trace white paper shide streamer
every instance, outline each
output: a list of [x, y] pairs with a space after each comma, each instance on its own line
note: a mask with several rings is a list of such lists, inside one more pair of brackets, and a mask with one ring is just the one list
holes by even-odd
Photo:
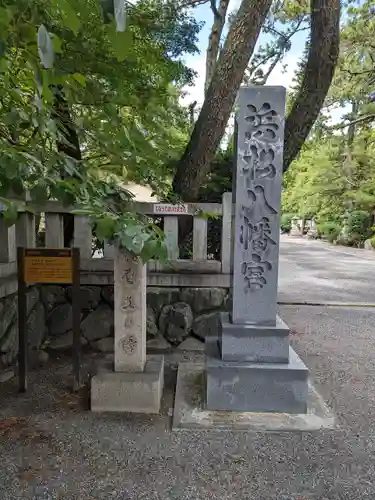
[[126, 23], [126, 7], [125, 0], [114, 0], [114, 12], [116, 24], [116, 28], [118, 32], [123, 32], [125, 31]]
[[52, 40], [50, 34], [46, 28], [43, 24], [39, 27], [37, 37], [38, 51], [41, 62], [45, 69], [49, 69], [53, 67], [54, 59], [54, 50]]

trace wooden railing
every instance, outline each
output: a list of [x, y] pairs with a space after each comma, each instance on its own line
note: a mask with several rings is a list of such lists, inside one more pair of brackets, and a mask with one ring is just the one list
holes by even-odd
[[[222, 198], [222, 203], [204, 203], [184, 204], [185, 210], [183, 214], [164, 214], [156, 211], [154, 206], [161, 204], [136, 202], [135, 210], [146, 215], [162, 217], [169, 251], [169, 260], [167, 264], [152, 261], [148, 263], [148, 284], [158, 286], [229, 286], [231, 270], [230, 266], [232, 219], [232, 193], [225, 193]], [[20, 212], [16, 225], [6, 228], [4, 220], [0, 217], [0, 296], [14, 292], [14, 285], [16, 270], [16, 246], [22, 246], [31, 248], [36, 247], [35, 217], [41, 214], [45, 222], [45, 246], [52, 248], [63, 247], [63, 214], [72, 212], [74, 208], [68, 208], [57, 202], [48, 202], [43, 206], [38, 206], [28, 203], [33, 212]], [[74, 232], [73, 245], [80, 248], [81, 258], [81, 283], [86, 284], [105, 284], [113, 282], [113, 247], [105, 243], [102, 258], [92, 257], [93, 236], [91, 226], [87, 217], [80, 215], [74, 215]], [[217, 214], [221, 219], [221, 253], [220, 260], [209, 259], [207, 247], [208, 233], [208, 219], [198, 216], [202, 212]], [[179, 217], [193, 216], [192, 259], [180, 259], [178, 237]]]

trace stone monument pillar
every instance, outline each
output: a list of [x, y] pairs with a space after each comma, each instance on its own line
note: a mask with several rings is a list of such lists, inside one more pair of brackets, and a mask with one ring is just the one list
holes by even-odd
[[146, 357], [146, 266], [129, 253], [115, 246], [114, 251], [114, 323], [115, 327], [114, 336], [114, 371], [110, 370], [103, 371], [94, 376], [91, 383], [91, 411], [105, 411], [155, 413], [159, 412], [163, 387], [164, 367], [164, 361], [162, 356]]
[[286, 92], [283, 87], [258, 87], [240, 88], [236, 120], [237, 140], [237, 162], [233, 190], [234, 213], [233, 248], [233, 304], [231, 313], [222, 313], [218, 337], [206, 339], [207, 410], [264, 411], [300, 413], [306, 412], [308, 392], [308, 369], [289, 345], [289, 328], [277, 315], [277, 299], [281, 192], [284, 134], [285, 96]]
[[301, 231], [298, 226], [299, 226], [299, 220], [297, 217], [293, 217], [291, 221], [291, 227], [290, 236], [301, 236]]

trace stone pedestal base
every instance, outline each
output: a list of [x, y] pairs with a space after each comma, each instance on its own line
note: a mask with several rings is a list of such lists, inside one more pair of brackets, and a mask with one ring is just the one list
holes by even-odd
[[116, 372], [107, 370], [99, 373], [92, 378], [91, 383], [91, 411], [96, 412], [127, 412], [155, 414], [159, 413], [164, 381], [164, 358], [161, 356], [149, 356], [146, 362], [144, 372]]
[[243, 324], [232, 324], [228, 313], [221, 313], [219, 327], [219, 342], [222, 360], [227, 361], [241, 361], [271, 363], [288, 363], [289, 359], [289, 328], [280, 317], [276, 317], [276, 326], [263, 326]]
[[292, 348], [289, 348], [289, 363], [256, 363], [236, 361], [225, 361], [221, 359], [217, 338], [206, 338], [206, 409], [213, 411], [243, 411], [289, 413], [306, 413], [308, 396], [308, 369]]

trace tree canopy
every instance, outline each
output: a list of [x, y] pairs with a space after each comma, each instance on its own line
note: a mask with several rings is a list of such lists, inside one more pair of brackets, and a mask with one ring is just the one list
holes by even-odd
[[[375, 80], [375, 46], [372, 39], [375, 26], [373, 1], [366, 1], [360, 6], [353, 6], [349, 8], [341, 33], [341, 54], [333, 82], [320, 117], [309, 140], [305, 143], [302, 153], [287, 173], [284, 180], [283, 206], [284, 212], [308, 218], [315, 216], [323, 234], [344, 243], [357, 245], [373, 234], [372, 230], [375, 206], [375, 137], [373, 125], [375, 118], [374, 88]], [[327, 118], [328, 113], [337, 113], [340, 108], [344, 109], [341, 118], [333, 123]]]
[[[125, 31], [117, 31], [110, 2], [67, 0], [2, 0], [0, 10], [0, 187], [3, 197], [11, 191], [20, 195], [27, 189], [36, 202], [54, 199], [81, 204], [95, 218], [102, 237], [110, 237], [128, 224], [131, 236], [123, 235], [124, 244], [140, 235], [134, 250], [145, 247], [146, 238], [155, 240], [164, 253], [162, 238], [156, 228], [129, 220], [130, 216], [114, 215], [113, 196], [116, 192], [124, 202], [131, 194], [118, 187], [119, 181], [135, 180], [150, 184], [161, 192], [167, 190], [171, 160], [177, 160], [188, 138], [189, 128], [187, 113], [178, 103], [181, 87], [192, 79], [192, 73], [181, 61], [181, 55], [198, 50], [195, 44], [199, 26], [192, 17], [170, 4], [156, 0], [141, 2], [127, 9], [127, 23]], [[52, 45], [49, 63], [41, 58], [41, 35], [47, 50]], [[12, 221], [16, 215], [14, 208], [4, 214]], [[103, 202], [110, 198], [105, 212]]]
[[[114, 239], [145, 260], [167, 255], [161, 230], [131, 209], [131, 195], [123, 186], [128, 180], [150, 185], [164, 198], [191, 200], [200, 199], [202, 185], [206, 190], [219, 145], [231, 113], [238, 88], [243, 80], [264, 85], [275, 66], [290, 49], [290, 40], [297, 31], [310, 29], [310, 38], [303, 67], [286, 122], [285, 169], [295, 157], [309, 134], [327, 95], [338, 56], [340, 0], [313, 0], [309, 3], [295, 0], [242, 0], [238, 11], [228, 16], [229, 0], [211, 1], [213, 21], [207, 54], [206, 98], [192, 131], [191, 112], [180, 104], [181, 88], [192, 82], [193, 72], [182, 62], [185, 54], [197, 52], [197, 36], [201, 26], [194, 18], [194, 6], [206, 0], [142, 0], [134, 4], [119, 0], [0, 0], [0, 195], [21, 194], [27, 190], [36, 202], [54, 199], [81, 206], [91, 218], [99, 239]], [[256, 50], [258, 36], [262, 30], [271, 36], [270, 42]], [[3, 216], [12, 224], [17, 214], [15, 204], [11, 204]], [[222, 36], [226, 22], [229, 30], [224, 41]], [[350, 22], [356, 21], [353, 9]]]

